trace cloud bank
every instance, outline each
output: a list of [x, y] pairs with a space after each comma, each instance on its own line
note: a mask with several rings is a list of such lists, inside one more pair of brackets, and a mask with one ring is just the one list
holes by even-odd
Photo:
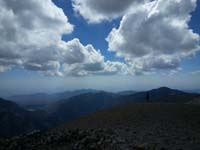
[[179, 68], [181, 60], [187, 57], [194, 55], [199, 49], [200, 38], [198, 34], [194, 33], [192, 29], [190, 29], [188, 24], [191, 18], [191, 13], [196, 9], [197, 0], [127, 0], [123, 1], [109, 0], [105, 0], [101, 1], [97, 0], [72, 0], [74, 9], [75, 11], [90, 23], [100, 23], [106, 20], [111, 20], [121, 16], [123, 17], [118, 28], [113, 28], [106, 39], [108, 43], [108, 51], [115, 51], [117, 56], [123, 57], [128, 65], [131, 66], [131, 70], [137, 74], [162, 69], [175, 69]]
[[57, 61], [58, 53], [56, 49], [56, 45], [58, 41], [60, 41], [62, 34], [70, 34], [73, 30], [73, 26], [68, 21], [68, 19], [60, 8], [56, 7], [54, 3], [50, 0], [12, 0], [0, 0], [0, 42], [1, 40], [0, 49], [0, 71], [4, 71], [16, 65], [20, 65], [27, 69], [34, 70], [39, 70], [43, 71], [51, 70], [57, 72], [59, 66]]
[[74, 39], [71, 41], [65, 42], [61, 42], [59, 46], [59, 48], [62, 58], [62, 62], [64, 69], [64, 74], [68, 75], [79, 76], [83, 76], [93, 74], [123, 74], [128, 70], [128, 66], [120, 62], [105, 61], [104, 57], [100, 52], [100, 50], [96, 50], [91, 44], [84, 46], [84, 45], [80, 43], [79, 39]]
[[108, 50], [115, 52], [118, 57], [124, 58], [125, 63], [106, 60], [99, 50], [95, 49], [91, 44], [83, 45], [78, 38], [66, 42], [62, 40], [62, 34], [71, 34], [75, 28], [69, 21], [63, 10], [59, 8], [50, 0], [0, 0], [0, 38], [1, 42], [0, 47], [0, 72], [4, 72], [16, 66], [29, 70], [38, 71], [45, 75], [70, 76], [102, 75], [125, 74], [139, 74], [151, 72], [158, 70], [171, 70], [178, 69], [181, 61], [185, 58], [196, 54], [199, 49], [200, 37], [190, 29], [188, 24], [191, 18], [191, 12], [195, 11], [197, 0], [118, 0], [72, 0], [73, 10], [80, 15], [89, 23], [100, 23], [103, 21], [110, 21], [117, 18], [122, 17], [119, 27], [113, 28], [106, 39], [108, 43]]
[[139, 6], [123, 16], [119, 28], [113, 28], [106, 40], [108, 41], [109, 49], [111, 51], [115, 51], [117, 55], [125, 58], [126, 62], [132, 66], [134, 70], [143, 72], [144, 71], [150, 71], [160, 69], [175, 69], [179, 67], [180, 61], [184, 58], [195, 54], [199, 49], [199, 43], [200, 39], [199, 35], [195, 33], [189, 28], [188, 24], [191, 17], [190, 13], [195, 10], [196, 6], [196, 0], [154, 0], [156, 1], [149, 2]]
[[70, 34], [73, 30], [73, 25], [69, 23], [67, 16], [64, 14], [63, 10], [59, 8], [50, 0], [5, 0], [0, 0], [0, 38], [1, 42], [0, 47], [0, 72], [4, 72], [12, 67], [19, 66], [28, 70], [38, 71], [46, 75], [56, 75], [60, 76], [65, 75], [70, 75], [79, 76], [93, 74], [108, 74], [120, 72], [125, 65], [121, 63], [109, 62], [104, 62], [104, 56], [101, 55], [100, 51], [95, 49], [92, 45], [83, 46], [78, 39], [74, 39], [71, 41], [66, 42], [61, 40], [63, 34]]

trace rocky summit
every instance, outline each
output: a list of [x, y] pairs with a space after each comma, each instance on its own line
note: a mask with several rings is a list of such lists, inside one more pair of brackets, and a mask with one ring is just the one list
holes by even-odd
[[0, 149], [5, 150], [39, 150], [37, 149], [46, 150], [62, 150], [66, 149], [73, 150], [97, 150], [101, 149], [110, 150], [117, 149], [115, 150], [125, 149], [129, 149], [131, 145], [128, 145], [126, 141], [115, 133], [115, 131], [111, 129], [73, 129], [69, 130], [65, 129], [58, 129], [60, 130], [56, 130], [45, 132], [33, 132], [27, 135], [18, 136], [13, 138], [9, 139], [0, 140]]
[[134, 104], [136, 103], [116, 108], [100, 111], [73, 121], [64, 125], [47, 131], [35, 131], [28, 134], [0, 140], [0, 150], [200, 150], [200, 130], [199, 126], [200, 120], [199, 116], [200, 114], [200, 106], [187, 104], [182, 105], [178, 104]]
[[[115, 131], [117, 130], [109, 129], [102, 129], [98, 128], [100, 129], [74, 129], [68, 130], [64, 129], [60, 130], [56, 130], [43, 133], [38, 131], [25, 135], [14, 137], [10, 139], [8, 139], [0, 140], [0, 149], [5, 150], [67, 150], [121, 150], [155, 150], [157, 147], [157, 143], [146, 143], [135, 145], [133, 143], [129, 143], [123, 138], [119, 136], [118, 132]], [[160, 150], [164, 150], [167, 148], [161, 147]]]

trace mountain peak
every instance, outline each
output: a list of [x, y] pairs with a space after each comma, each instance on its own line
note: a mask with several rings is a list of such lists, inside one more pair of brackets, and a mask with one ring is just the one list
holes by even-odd
[[163, 93], [173, 93], [171, 92], [176, 93], [178, 94], [179, 93], [185, 93], [179, 90], [173, 89], [166, 87], [161, 87], [159, 88], [150, 90], [149, 92]]
[[167, 87], [161, 87], [157, 89], [160, 90], [173, 90]]

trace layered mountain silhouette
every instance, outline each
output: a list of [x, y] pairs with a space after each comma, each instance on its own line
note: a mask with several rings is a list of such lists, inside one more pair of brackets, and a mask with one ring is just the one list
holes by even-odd
[[[16, 103], [2, 99], [0, 99], [0, 136], [11, 136], [29, 132], [38, 129], [42, 130], [54, 127], [62, 122], [69, 122], [80, 117], [93, 113], [100, 110], [109, 109], [114, 107], [119, 106], [125, 105], [131, 103], [146, 103], [147, 101], [146, 97], [148, 92], [149, 98], [148, 103], [172, 103], [181, 104], [190, 103], [194, 103], [198, 104], [199, 99], [200, 95], [193, 93], [188, 93], [173, 89], [165, 87], [160, 88], [151, 90], [137, 93], [133, 92], [128, 92], [112, 93], [103, 91], [89, 90], [83, 90], [78, 92], [64, 93], [55, 94], [49, 97], [42, 94], [36, 94], [31, 97], [31, 95], [25, 98], [22, 95], [21, 99], [15, 99]], [[40, 105], [40, 99], [42, 103], [46, 100], [45, 104], [45, 109], [41, 110], [41, 107], [37, 107], [37, 105]], [[36, 106], [34, 110], [27, 109], [28, 104]], [[62, 99], [58, 100], [58, 97]], [[17, 97], [20, 98], [20, 96]]]
[[77, 96], [72, 97], [68, 99], [64, 99], [59, 101], [54, 104], [52, 104], [52, 106], [49, 111], [53, 114], [66, 121], [69, 121], [73, 119], [96, 111], [99, 110], [112, 107], [120, 104], [121, 102], [119, 99], [120, 95], [115, 94], [111, 93], [103, 92], [100, 92], [96, 93], [91, 93], [81, 94]]
[[151, 91], [139, 92], [134, 94], [126, 95], [122, 95], [118, 93], [99, 92], [95, 93], [90, 93], [82, 94], [66, 99], [61, 100], [54, 103], [53, 104], [49, 111], [55, 115], [66, 121], [69, 121], [74, 119], [75, 118], [86, 115], [95, 111], [104, 109], [133, 102], [138, 103], [142, 103], [147, 102], [146, 97], [147, 93], [149, 93], [149, 102], [154, 103], [154, 102], [159, 103], [186, 103], [194, 99], [199, 96], [199, 94], [187, 93], [177, 90], [172, 89], [165, 87], [161, 87], [161, 88], [150, 90]]
[[53, 102], [55, 102], [62, 99], [66, 99], [80, 94], [89, 93], [94, 93], [99, 92], [98, 90], [86, 89], [81, 89], [83, 90], [68, 91], [62, 92], [51, 94], [43, 93], [39, 93], [23, 95], [14, 95], [7, 98], [15, 102], [21, 106], [27, 109], [34, 109], [32, 110], [39, 109], [45, 109], [47, 105], [48, 105]]
[[149, 95], [149, 101], [152, 102], [169, 103], [186, 103], [191, 100], [198, 96], [200, 94], [192, 93], [187, 93], [179, 90], [173, 89], [171, 89], [167, 87], [161, 87], [161, 88], [149, 90], [150, 91], [141, 92], [135, 93], [137, 94], [128, 95], [123, 99], [128, 100], [136, 102], [145, 102], [146, 100], [146, 96], [148, 92]]
[[122, 91], [117, 93], [117, 94], [122, 95], [131, 95], [137, 93], [136, 91], [128, 90], [126, 91]]

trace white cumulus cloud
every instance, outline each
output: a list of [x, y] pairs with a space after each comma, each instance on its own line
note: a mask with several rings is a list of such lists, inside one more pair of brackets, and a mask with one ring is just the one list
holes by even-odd
[[194, 33], [192, 29], [189, 28], [188, 24], [191, 18], [190, 13], [195, 10], [196, 6], [196, 0], [155, 0], [151, 2], [148, 2], [133, 9], [124, 15], [122, 19], [118, 28], [113, 28], [112, 30], [106, 39], [108, 42], [110, 52], [111, 51], [115, 51], [118, 56], [124, 57], [127, 63], [132, 66], [133, 70], [137, 72], [150, 71], [160, 69], [175, 69], [179, 67], [180, 61], [184, 58], [195, 54], [199, 50], [199, 46], [200, 38], [198, 34]]
[[[113, 63], [113, 67], [108, 67], [113, 62], [106, 62], [100, 51], [95, 49], [91, 44], [84, 46], [77, 38], [67, 42], [62, 41], [62, 34], [70, 34], [73, 30], [73, 25], [69, 23], [67, 16], [64, 14], [63, 10], [59, 8], [50, 0], [0, 0], [0, 38], [1, 42], [0, 47], [0, 72], [4, 72], [16, 66], [20, 66], [25, 69], [40, 72], [45, 75], [56, 76], [71, 75], [76, 76], [80, 76], [94, 74], [106, 74], [109, 72], [118, 73], [116, 67], [120, 69], [120, 64]], [[121, 63], [122, 66], [126, 65]]]
[[58, 64], [57, 55], [58, 55], [56, 43], [61, 39], [62, 34], [70, 34], [73, 30], [73, 25], [70, 24], [62, 9], [59, 8], [50, 0], [0, 0], [0, 42], [1, 40], [0, 49], [0, 70], [4, 71], [14, 66], [19, 65], [27, 69], [33, 70], [46, 71], [52, 70], [50, 71], [58, 72]]
[[73, 25], [71, 24], [61, 8], [59, 8], [50, 0], [0, 0], [0, 72], [4, 72], [16, 66], [29, 70], [37, 71], [50, 76], [56, 75], [60, 76], [65, 75], [79, 76], [92, 75], [135, 74], [140, 74], [144, 72], [154, 71], [158, 69], [177, 69], [182, 59], [195, 54], [199, 49], [199, 45], [200, 37], [189, 28], [188, 24], [191, 18], [190, 13], [195, 10], [196, 4], [196, 0], [114, 0], [72, 0], [73, 9], [91, 23], [98, 23], [107, 20], [111, 20], [123, 16], [119, 27], [112, 30], [106, 39], [109, 47], [109, 51], [115, 51], [117, 55], [124, 58], [126, 63], [106, 60], [99, 50], [95, 49], [91, 44], [83, 45], [78, 38], [66, 42], [62, 40], [62, 35], [72, 33], [73, 29]]
[[66, 42], [61, 42], [59, 46], [60, 48], [61, 57], [62, 63], [64, 67], [64, 74], [69, 75], [79, 76], [83, 76], [93, 74], [105, 74], [103, 75], [108, 74], [106, 75], [113, 74], [122, 74], [126, 72], [129, 73], [127, 72], [128, 68], [125, 64], [119, 62], [105, 61], [104, 57], [100, 52], [100, 50], [96, 50], [91, 44], [89, 44], [85, 46], [78, 40], [80, 39], [73, 39], [73, 40]]

